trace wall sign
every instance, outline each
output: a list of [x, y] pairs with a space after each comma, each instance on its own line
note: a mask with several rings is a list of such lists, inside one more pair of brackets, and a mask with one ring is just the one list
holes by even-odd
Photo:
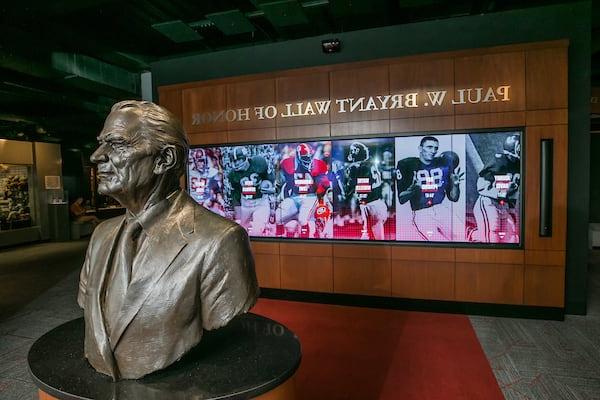
[[426, 107], [439, 107], [449, 103], [458, 106], [472, 104], [502, 102], [509, 102], [511, 85], [496, 86], [468, 88], [459, 88], [450, 96], [447, 90], [438, 90], [426, 91], [425, 95], [415, 92], [396, 93], [385, 95], [339, 98], [328, 100], [303, 101], [273, 105], [273, 104], [192, 114], [192, 125], [200, 125], [212, 123], [273, 119], [277, 117], [284, 118], [289, 118], [322, 115], [332, 112], [340, 114], [345, 113], [357, 113], [371, 111]]

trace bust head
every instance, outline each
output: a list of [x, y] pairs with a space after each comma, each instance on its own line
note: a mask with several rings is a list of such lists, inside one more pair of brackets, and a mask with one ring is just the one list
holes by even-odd
[[117, 103], [112, 108], [98, 137], [99, 147], [91, 156], [91, 161], [97, 164], [98, 174], [98, 192], [111, 196], [133, 212], [139, 211], [153, 195], [162, 197], [177, 186], [185, 167], [186, 155], [189, 147], [187, 138], [180, 123], [174, 115], [167, 110], [151, 102], [130, 100]]

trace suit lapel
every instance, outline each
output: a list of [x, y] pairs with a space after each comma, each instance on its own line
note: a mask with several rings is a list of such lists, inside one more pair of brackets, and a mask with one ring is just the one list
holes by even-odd
[[152, 233], [147, 239], [148, 242], [145, 253], [136, 255], [139, 259], [134, 262], [136, 269], [133, 274], [132, 279], [127, 291], [123, 307], [114, 327], [111, 341], [113, 350], [117, 345], [124, 331], [136, 315], [150, 294], [155, 288], [161, 278], [177, 256], [187, 244], [186, 235], [193, 231], [194, 221], [194, 204], [188, 201], [185, 195], [181, 194], [175, 199], [166, 216], [156, 223]]
[[90, 317], [93, 322], [94, 330], [93, 328], [94, 337], [101, 357], [115, 379], [118, 372], [108, 337], [103, 311], [103, 298], [105, 294], [105, 286], [109, 269], [112, 262], [113, 254], [118, 242], [119, 233], [123, 226], [124, 218], [105, 234], [106, 239], [98, 244], [97, 250], [93, 252], [92, 256], [96, 260], [101, 260], [97, 268], [92, 268], [92, 273], [88, 282], [97, 282], [96, 290], [92, 299], [92, 303], [90, 309]]

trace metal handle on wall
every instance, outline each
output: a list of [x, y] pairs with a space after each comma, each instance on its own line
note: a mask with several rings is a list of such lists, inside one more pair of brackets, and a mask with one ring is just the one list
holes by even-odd
[[541, 139], [540, 156], [540, 209], [539, 222], [539, 236], [544, 237], [552, 237], [552, 205], [553, 183], [553, 139]]

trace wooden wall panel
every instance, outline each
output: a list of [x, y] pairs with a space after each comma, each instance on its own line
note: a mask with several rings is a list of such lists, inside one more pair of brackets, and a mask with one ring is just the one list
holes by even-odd
[[324, 124], [320, 125], [302, 125], [298, 126], [278, 127], [277, 130], [277, 139], [280, 140], [303, 139], [303, 140], [310, 139], [329, 137], [330, 135], [330, 128], [329, 124]]
[[331, 136], [335, 136], [337, 137], [342, 136], [365, 135], [378, 135], [390, 133], [390, 120], [375, 120], [373, 121], [352, 122], [346, 123], [337, 123], [331, 125]]
[[208, 132], [196, 133], [188, 134], [189, 143], [191, 146], [198, 145], [216, 144], [227, 143], [228, 138], [227, 131], [218, 131], [216, 132]]
[[279, 255], [273, 254], [264, 254], [254, 253], [255, 267], [259, 285], [260, 287], [275, 288], [281, 288], [281, 276]]
[[[284, 77], [276, 79], [277, 91], [277, 107], [279, 112], [277, 119], [277, 126], [329, 124], [330, 121], [331, 101], [329, 104], [329, 111], [323, 114], [319, 113], [318, 109], [313, 102], [318, 101], [329, 101], [329, 73], [323, 73], [289, 77]], [[314, 115], [311, 114], [307, 108], [302, 106], [298, 109], [297, 102], [311, 102], [311, 106], [313, 107]], [[305, 116], [283, 117], [281, 115], [299, 114], [304, 112]], [[290, 103], [293, 104], [291, 110], [285, 105]]]
[[568, 104], [568, 47], [562, 47], [560, 48], [554, 48], [534, 50], [529, 50], [526, 52], [527, 94], [527, 108], [531, 110], [556, 108], [554, 109], [567, 108]]
[[307, 255], [323, 257], [332, 257], [332, 244], [310, 243], [302, 243], [280, 242], [280, 255], [290, 255], [303, 256]]
[[459, 301], [510, 304], [523, 304], [523, 265], [505, 264], [486, 264], [466, 263], [456, 262], [456, 272], [455, 297]]
[[248, 109], [248, 120], [238, 120], [228, 122], [228, 130], [240, 129], [267, 128], [276, 126], [276, 122], [275, 118], [271, 119], [265, 117], [262, 119], [257, 118], [254, 114], [255, 107], [273, 106], [275, 103], [275, 79], [265, 79], [253, 81], [243, 82], [227, 85], [227, 110]]
[[455, 129], [455, 120], [454, 116], [432, 116], [430, 117], [397, 119], [390, 120], [390, 133], [409, 133], [429, 131], [434, 131], [451, 130]]
[[535, 306], [564, 307], [564, 295], [565, 271], [564, 267], [553, 267], [533, 265], [525, 265], [524, 292], [524, 304]]
[[526, 116], [526, 126], [545, 125], [566, 125], [568, 122], [568, 109], [554, 109], [550, 110], [541, 110], [527, 111]]
[[455, 272], [455, 267], [454, 262], [443, 262], [433, 261], [426, 258], [420, 260], [416, 259], [412, 261], [404, 260], [392, 260], [391, 268], [392, 280], [392, 296], [406, 298], [444, 300], [454, 300]]
[[462, 248], [456, 248], [456, 262], [477, 263], [511, 264], [523, 264], [524, 260], [524, 250], [492, 249]]
[[[208, 132], [223, 131], [227, 129], [227, 123], [225, 119], [221, 119], [216, 117], [218, 113], [225, 112], [227, 108], [227, 89], [226, 85], [210, 85], [206, 86], [201, 86], [190, 89], [186, 89], [182, 91], [183, 127], [188, 134], [204, 132]], [[195, 114], [202, 116], [196, 119], [196, 123], [194, 123]], [[215, 115], [213, 119], [208, 118], [209, 114]]]
[[475, 129], [490, 128], [513, 127], [518, 127], [526, 125], [526, 113], [522, 111], [515, 112], [503, 112], [480, 114], [473, 114], [455, 115], [455, 125], [456, 129]]
[[[204, 83], [195, 83], [159, 88], [161, 104], [181, 115], [192, 144], [207, 144], [249, 142], [299, 141], [348, 136], [402, 134], [442, 131], [527, 126], [525, 137], [525, 177], [522, 185], [527, 190], [524, 207], [524, 250], [386, 245], [279, 242], [252, 241], [260, 283], [263, 287], [429, 299], [536, 305], [562, 307], [564, 303], [564, 277], [566, 230], [566, 216], [568, 91], [567, 80], [568, 49], [566, 41], [515, 45], [346, 64], [339, 64], [250, 76], [225, 78]], [[329, 114], [259, 120], [252, 114], [249, 121], [193, 124], [194, 114], [224, 111], [230, 109], [277, 105], [278, 113], [285, 112], [284, 104], [328, 99], [332, 101]], [[539, 209], [539, 140], [546, 137], [555, 139], [553, 238], [538, 238], [537, 233]], [[418, 91], [419, 107], [394, 110], [337, 113], [336, 99], [365, 97], [365, 107], [368, 96], [389, 95]], [[458, 90], [481, 87], [484, 98], [488, 87], [495, 88], [510, 84], [509, 101], [483, 102], [476, 104], [452, 104], [452, 100], [458, 100]], [[442, 107], [424, 106], [429, 90], [447, 90]]]
[[158, 88], [159, 96], [159, 104], [164, 107], [170, 111], [181, 120], [183, 120], [182, 99], [182, 91], [179, 89], [173, 89], [171, 90], [163, 88]]
[[443, 262], [455, 262], [455, 249], [447, 247], [426, 247], [392, 246], [391, 251], [392, 249], [391, 255], [393, 260], [401, 260], [416, 261], [423, 260]]
[[353, 244], [333, 244], [333, 257], [354, 258], [363, 258], [383, 260], [387, 260], [391, 259], [391, 246], [381, 245], [372, 245], [366, 244], [358, 246]]
[[334, 257], [334, 292], [339, 293], [368, 295], [383, 296], [391, 296], [391, 268], [390, 259], [364, 258], [356, 258]]
[[[469, 102], [467, 91], [464, 95], [465, 104], [455, 104], [455, 114], [487, 113], [525, 110], [526, 101], [525, 92], [525, 52], [518, 52], [459, 57], [455, 59], [455, 90], [474, 88], [483, 88], [480, 102], [474, 104]], [[506, 85], [511, 85], [508, 94], [509, 101], [500, 101], [503, 97], [496, 93], [497, 101], [484, 102], [486, 92], [489, 87], [495, 88]], [[471, 91], [471, 100], [478, 100], [476, 91]], [[455, 92], [454, 101], [459, 102], [461, 97]]]
[[525, 250], [525, 264], [543, 266], [553, 266], [564, 267], [566, 254], [565, 251], [554, 251], [532, 250]]
[[380, 245], [364, 245], [358, 246], [350, 244], [333, 244], [334, 266], [334, 292], [341, 293], [386, 296], [390, 296], [391, 292], [391, 250], [390, 246]]
[[251, 240], [250, 242], [252, 250], [254, 254], [274, 254], [278, 255], [280, 251], [279, 250], [280, 244], [277, 242], [271, 242]]
[[[454, 59], [442, 59], [389, 65], [390, 81], [390, 93], [393, 95], [397, 94], [418, 93], [418, 107], [407, 107], [390, 110], [390, 118], [401, 118], [446, 115], [454, 115], [454, 108], [449, 100], [454, 94]], [[445, 92], [444, 98], [438, 98], [440, 105], [435, 105], [431, 102], [437, 98], [427, 92]]]
[[310, 256], [305, 254], [313, 254], [313, 252], [303, 253], [306, 255], [283, 255], [283, 251], [280, 257], [281, 273], [281, 289], [287, 289], [320, 292], [333, 292], [333, 268], [332, 257]]
[[276, 142], [276, 128], [257, 128], [255, 129], [248, 129], [227, 131], [227, 136], [229, 143], [244, 142], [263, 142], [261, 143]]
[[[373, 67], [335, 71], [330, 73], [330, 97], [335, 100], [365, 97], [365, 108], [367, 107], [366, 100], [369, 96], [389, 95], [389, 86], [388, 65]], [[331, 123], [357, 121], [364, 121], [382, 119], [389, 119], [389, 110], [365, 111], [361, 112], [356, 110], [353, 112], [349, 112], [349, 107], [347, 104], [344, 113], [335, 112], [331, 114]]]
[[[525, 241], [526, 249], [549, 250], [566, 250], [567, 200], [567, 145], [567, 125], [554, 125], [554, 126], [528, 127], [525, 135], [527, 147], [525, 186], [527, 190], [524, 214], [526, 220]], [[540, 153], [541, 139], [554, 139], [553, 152], [554, 159], [553, 166], [553, 188], [552, 237], [539, 237], [540, 173]]]

